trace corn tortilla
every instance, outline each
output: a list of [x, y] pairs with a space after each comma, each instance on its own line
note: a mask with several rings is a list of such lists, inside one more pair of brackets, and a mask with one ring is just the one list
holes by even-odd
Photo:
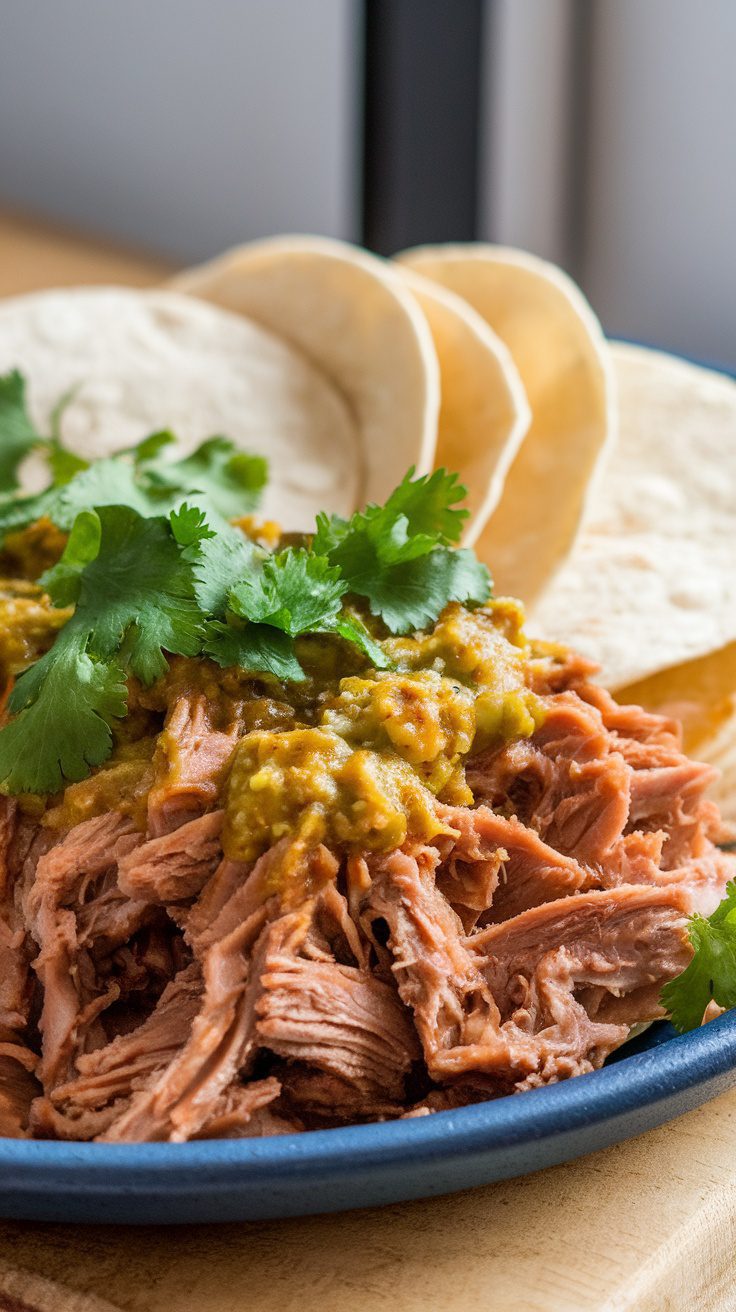
[[611, 347], [620, 395], [620, 433], [618, 446], [592, 498], [588, 521], [568, 562], [532, 614], [533, 628], [538, 632], [573, 645], [602, 664], [602, 679], [612, 690], [636, 683], [656, 673], [722, 650], [736, 641], [736, 381], [657, 351], [616, 343]]
[[475, 545], [479, 555], [490, 565], [499, 591], [519, 596], [529, 605], [539, 597], [570, 552], [578, 532], [594, 476], [614, 438], [615, 414], [612, 379], [606, 343], [595, 316], [577, 287], [557, 268], [524, 252], [481, 244], [415, 248], [400, 255], [399, 260], [464, 298], [506, 344], [517, 367], [531, 410], [531, 424], [509, 471], [499, 502]]
[[[113, 287], [66, 289], [37, 293], [0, 302], [0, 373], [17, 367], [27, 377], [29, 409], [41, 432], [47, 432], [50, 412], [71, 386], [79, 389], [63, 418], [63, 433], [69, 446], [83, 456], [100, 457], [130, 445], [155, 430], [170, 426], [179, 438], [180, 455], [213, 434], [226, 434], [241, 448], [269, 457], [270, 479], [262, 510], [293, 530], [310, 527], [319, 508], [348, 514], [362, 498], [360, 439], [355, 421], [340, 393], [325, 376], [279, 338], [242, 317], [170, 291], [142, 291]], [[23, 472], [26, 490], [35, 490], [45, 482], [45, 470], [31, 458]]]
[[434, 464], [440, 396], [439, 367], [430, 332], [422, 311], [391, 268], [378, 258], [339, 241], [295, 235], [270, 239], [235, 248], [214, 260], [177, 276], [170, 285], [181, 291], [248, 316], [295, 347], [339, 388], [356, 420], [361, 440], [364, 500], [383, 501], [411, 465], [420, 473], [430, 472]]
[[506, 475], [528, 428], [531, 416], [521, 380], [507, 347], [469, 305], [444, 287], [398, 265], [403, 279], [427, 318], [440, 365], [441, 397], [435, 465], [458, 472], [468, 492], [465, 504], [470, 514], [463, 537], [465, 545], [474, 545], [501, 496]]

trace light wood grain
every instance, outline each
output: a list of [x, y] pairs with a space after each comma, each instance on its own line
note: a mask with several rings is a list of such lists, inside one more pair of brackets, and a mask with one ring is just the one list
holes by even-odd
[[7, 296], [49, 287], [82, 284], [119, 283], [136, 286], [152, 285], [166, 277], [172, 272], [172, 265], [162, 258], [120, 248], [106, 241], [60, 229], [25, 215], [0, 212], [0, 296]]
[[[736, 1307], [736, 1090], [708, 1106], [639, 1139], [537, 1175], [442, 1199], [332, 1217], [217, 1227], [123, 1229], [0, 1223], [0, 1312], [286, 1312], [507, 1312], [733, 1312]], [[166, 262], [124, 251], [20, 218], [0, 215], [0, 295], [77, 282], [155, 283], [169, 272]]]
[[35, 1312], [119, 1312], [118, 1308], [106, 1300], [74, 1291], [67, 1285], [61, 1285], [27, 1270], [15, 1267], [0, 1259], [0, 1312]]
[[[736, 1306], [734, 1260], [736, 1233], [736, 1090], [704, 1108], [636, 1140], [540, 1174], [451, 1197], [335, 1216], [256, 1224], [135, 1230], [4, 1223], [0, 1228], [0, 1260], [82, 1293], [105, 1299], [122, 1312], [292, 1312], [372, 1312], [385, 1307], [397, 1312], [729, 1312]], [[78, 1312], [60, 1297], [58, 1312]]]

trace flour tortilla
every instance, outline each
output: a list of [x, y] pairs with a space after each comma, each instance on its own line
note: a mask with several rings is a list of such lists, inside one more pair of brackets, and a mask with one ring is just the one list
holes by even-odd
[[440, 366], [441, 396], [435, 466], [458, 472], [468, 491], [465, 504], [469, 514], [462, 542], [469, 546], [475, 543], [500, 498], [507, 473], [532, 419], [521, 381], [508, 349], [466, 301], [409, 269], [398, 267], [403, 281], [418, 302], [429, 324]]
[[206, 264], [177, 275], [171, 287], [245, 315], [282, 337], [320, 369], [342, 393], [356, 421], [362, 444], [365, 500], [384, 501], [411, 465], [420, 473], [430, 472], [434, 464], [440, 396], [439, 367], [426, 318], [392, 269], [383, 261], [340, 241], [304, 236], [272, 238], [237, 248]]
[[519, 596], [529, 605], [537, 599], [565, 560], [575, 541], [596, 471], [614, 438], [615, 410], [607, 346], [597, 320], [579, 290], [559, 269], [526, 253], [495, 246], [478, 244], [423, 247], [402, 253], [397, 259], [461, 296], [478, 312], [507, 346], [518, 369], [531, 410], [531, 425], [510, 470], [499, 502], [475, 548], [493, 571], [497, 591]]
[[566, 642], [600, 662], [603, 682], [617, 690], [659, 672], [716, 652], [736, 641], [736, 381], [661, 353], [617, 343], [612, 348], [620, 395], [620, 435], [618, 447], [592, 499], [588, 520], [572, 556], [531, 616], [534, 632]]
[[682, 722], [685, 748], [688, 754], [716, 766], [721, 773], [717, 783], [710, 788], [710, 795], [718, 802], [724, 818], [736, 824], [736, 640], [714, 652], [652, 675], [618, 690], [616, 696], [623, 703], [636, 703], [663, 714], [676, 717]]
[[[242, 449], [268, 456], [271, 477], [261, 510], [290, 529], [310, 528], [320, 508], [349, 514], [362, 499], [360, 433], [343, 397], [327, 378], [281, 340], [246, 319], [170, 291], [142, 291], [113, 287], [54, 290], [0, 301], [0, 373], [17, 366], [27, 378], [30, 412], [43, 433], [48, 430], [49, 413], [69, 387], [80, 386], [63, 419], [63, 434], [70, 448], [89, 458], [110, 454], [161, 428], [171, 428], [179, 437], [182, 454], [213, 434], [226, 434]], [[30, 491], [43, 484], [43, 470], [31, 461], [24, 470], [24, 484]]]

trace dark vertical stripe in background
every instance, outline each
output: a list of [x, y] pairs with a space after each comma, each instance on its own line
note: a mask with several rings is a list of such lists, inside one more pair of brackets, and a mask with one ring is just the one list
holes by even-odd
[[363, 239], [368, 248], [387, 255], [403, 247], [423, 242], [472, 239], [476, 237], [478, 189], [478, 138], [483, 0], [365, 0], [365, 96], [363, 194]]

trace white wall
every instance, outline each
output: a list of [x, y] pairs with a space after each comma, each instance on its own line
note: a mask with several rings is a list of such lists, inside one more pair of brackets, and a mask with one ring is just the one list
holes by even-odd
[[607, 330], [736, 367], [736, 0], [491, 0], [487, 31], [482, 230], [487, 239], [520, 245], [565, 264], [581, 281]]
[[159, 250], [185, 260], [199, 258], [244, 238], [297, 229], [350, 237], [357, 232], [356, 123], [361, 108], [358, 7], [352, 0], [0, 0], [0, 200]]
[[736, 0], [594, 0], [591, 101], [585, 222], [584, 281], [610, 332], [639, 337], [736, 367]]

